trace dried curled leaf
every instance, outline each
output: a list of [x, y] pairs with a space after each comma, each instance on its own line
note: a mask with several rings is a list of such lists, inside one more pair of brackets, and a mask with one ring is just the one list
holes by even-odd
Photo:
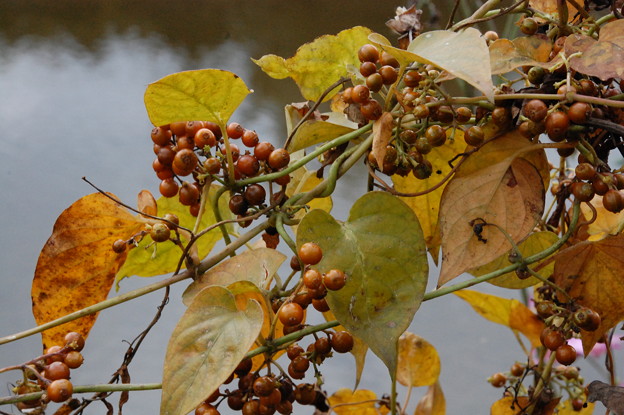
[[[126, 260], [126, 253], [118, 254], [112, 250], [113, 242], [118, 239], [127, 240], [145, 225], [124, 208], [102, 194], [96, 193], [81, 198], [60, 214], [56, 222], [51, 236], [40, 253], [31, 290], [33, 313], [37, 324], [42, 324], [104, 300], [107, 296], [114, 281], [116, 272]], [[65, 334], [70, 331], [79, 332], [86, 338], [98, 315], [93, 314], [48, 330], [42, 333], [44, 349], [54, 344], [63, 344]]]
[[[356, 27], [342, 31], [336, 35], [328, 35], [322, 36], [309, 43], [305, 44], [299, 48], [294, 56], [287, 59], [274, 55], [266, 55], [257, 60], [252, 59], [263, 71], [273, 78], [280, 79], [291, 77], [298, 85], [304, 98], [313, 101], [318, 100], [325, 90], [342, 77], [347, 75], [347, 65], [359, 65], [357, 52], [361, 46], [367, 43], [367, 36], [372, 32], [368, 28], [357, 26]], [[324, 100], [332, 99], [333, 94], [329, 93]]]
[[392, 139], [393, 121], [392, 113], [384, 112], [380, 118], [373, 123], [373, 137], [372, 152], [377, 162], [378, 166], [383, 166], [387, 146]]
[[624, 387], [613, 386], [603, 382], [596, 380], [590, 383], [587, 388], [588, 392], [587, 400], [591, 403], [598, 401], [602, 402], [614, 415], [624, 415]]
[[548, 68], [556, 62], [548, 63], [547, 61], [553, 44], [544, 36], [535, 36], [523, 37], [512, 40], [506, 39], [499, 39], [490, 44], [489, 48], [491, 69], [492, 74], [502, 74], [507, 73], [516, 68], [527, 65]]

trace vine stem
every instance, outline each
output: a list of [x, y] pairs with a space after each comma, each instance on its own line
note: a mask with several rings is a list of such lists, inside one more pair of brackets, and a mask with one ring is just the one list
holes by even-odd
[[[126, 293], [103, 301], [30, 329], [24, 331], [0, 338], [0, 345], [4, 344], [36, 334], [57, 326], [120, 304], [150, 293], [171, 285], [178, 282], [195, 276], [194, 268], [155, 283], [130, 291]], [[238, 238], [238, 239], [228, 245], [220, 252], [208, 258], [200, 263], [196, 269], [199, 273], [203, 273], [224, 259], [254, 237], [264, 230], [268, 226], [267, 222], [264, 222]]]
[[[162, 383], [147, 383], [145, 384], [108, 384], [86, 385], [79, 385], [73, 387], [73, 393], [110, 392], [138, 391], [155, 390], [162, 389]], [[38, 392], [34, 392], [26, 394], [4, 397], [0, 397], [0, 405], [10, 404], [35, 400], [41, 398], [44, 393], [45, 392], [42, 391]]]

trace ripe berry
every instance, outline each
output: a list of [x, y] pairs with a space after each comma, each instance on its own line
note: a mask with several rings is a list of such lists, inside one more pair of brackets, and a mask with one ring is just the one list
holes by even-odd
[[50, 364], [55, 361], [62, 362], [64, 359], [63, 347], [62, 347], [58, 345], [54, 345], [47, 349], [45, 353], [46, 355], [51, 354], [53, 355], [45, 358], [45, 362], [46, 364]]
[[253, 130], [245, 130], [241, 138], [243, 143], [246, 147], [251, 148], [255, 147], [258, 143], [259, 141], [258, 134]]
[[539, 122], [545, 119], [548, 114], [548, 106], [542, 100], [538, 99], [532, 99], [525, 104], [522, 111], [523, 115], [530, 119], [531, 121], [535, 122]]
[[75, 369], [81, 366], [84, 361], [84, 358], [80, 352], [78, 351], [73, 350], [73, 351], [68, 352], [64, 359], [64, 363], [71, 369]]
[[278, 412], [283, 415], [288, 415], [292, 413], [293, 412], [293, 408], [292, 404], [293, 403], [288, 400], [282, 400], [281, 402], [277, 404], [275, 408], [276, 408], [277, 412]]
[[492, 111], [491, 116], [492, 122], [496, 125], [502, 127], [506, 125], [511, 119], [511, 117], [509, 109], [505, 107], [497, 107]]
[[591, 116], [592, 112], [592, 108], [589, 104], [582, 102], [574, 102], [569, 108], [567, 112], [568, 118], [574, 123], [579, 124], [583, 124], [587, 122]]
[[178, 151], [184, 149], [194, 150], [195, 145], [194, 141], [192, 137], [184, 136], [177, 138], [176, 144]]
[[284, 326], [294, 326], [298, 325], [302, 322], [304, 314], [303, 309], [299, 304], [292, 302], [283, 305], [280, 309], [278, 313], [278, 317]]
[[[233, 161], [237, 161], [237, 160], [240, 155], [240, 151], [237, 145], [230, 143], [230, 153], [231, 151]], [[221, 154], [226, 155], [226, 149], [225, 145], [221, 145], [219, 151], [220, 149]]]
[[362, 62], [359, 69], [360, 70], [360, 74], [366, 78], [373, 74], [377, 73], [377, 67], [375, 63], [374, 62], [366, 61], [367, 62]]
[[540, 337], [541, 343], [547, 348], [552, 351], [557, 349], [565, 343], [565, 338], [561, 331], [547, 327], [542, 330]]
[[383, 80], [383, 84], [388, 85], [390, 85], [394, 83], [398, 78], [398, 73], [395, 67], [388, 65], [384, 65], [379, 69], [379, 73], [381, 76]]
[[544, 319], [553, 315], [556, 314], [556, 306], [553, 302], [549, 301], [544, 301], [536, 304], [536, 310], [538, 315]]
[[161, 146], [165, 146], [170, 143], [171, 137], [171, 131], [165, 129], [161, 127], [155, 127], [151, 133], [151, 138], [154, 143]]
[[352, 91], [351, 98], [353, 102], [362, 104], [363, 103], [367, 102], [370, 98], [370, 92], [369, 88], [365, 85], [358, 85], [353, 87]]
[[568, 129], [569, 125], [569, 118], [567, 114], [561, 111], [556, 111], [549, 114], [546, 118], [545, 123], [546, 131], [549, 137], [552, 141], [559, 142], [564, 139]]
[[589, 163], [581, 163], [576, 166], [575, 171], [576, 177], [580, 180], [592, 180], [596, 175], [596, 171], [594, 167], [594, 166]]
[[[596, 194], [601, 195], [605, 195], [610, 189], [609, 185], [603, 180], [604, 175], [598, 174], [592, 181], [592, 186]], [[603, 206], [604, 204], [604, 198], [603, 200]]]
[[370, 75], [366, 77], [366, 86], [371, 90], [369, 91], [377, 92], [381, 89], [383, 85], [384, 85], [382, 76], [379, 73], [375, 72]]
[[162, 195], [163, 196], [169, 198], [173, 197], [178, 194], [179, 187], [177, 183], [174, 179], [171, 178], [162, 180], [159, 186], [159, 190]]
[[199, 200], [200, 195], [200, 191], [198, 187], [194, 184], [189, 183], [187, 182], [183, 182], [181, 187], [179, 191], [179, 201], [182, 205], [189, 206], [196, 204]]
[[351, 334], [345, 331], [338, 331], [333, 334], [331, 341], [332, 347], [336, 352], [341, 353], [346, 353], [352, 350], [354, 343], [353, 338]]
[[170, 123], [170, 129], [173, 134], [177, 137], [178, 137], [182, 136], [186, 134], [186, 121], [179, 121], [181, 122], [176, 122]]
[[469, 128], [464, 134], [464, 138], [467, 144], [476, 147], [482, 144], [484, 140], [484, 134], [483, 129], [479, 126], [473, 126]]
[[181, 149], [176, 153], [172, 163], [172, 167], [173, 171], [176, 175], [182, 176], [186, 176], [192, 173], [198, 163], [198, 157], [192, 150], [188, 149]]
[[239, 390], [237, 390], [228, 395], [227, 402], [229, 408], [235, 411], [238, 411], [242, 409], [244, 405], [243, 396], [242, 392]]
[[521, 23], [520, 28], [521, 32], [526, 35], [534, 35], [537, 31], [539, 27], [539, 26], [536, 20], [532, 18], [524, 18]]
[[65, 346], [72, 350], [80, 351], [84, 348], [85, 342], [84, 337], [80, 333], [76, 332], [68, 332], [64, 338], [65, 342]]
[[255, 400], [250, 400], [244, 403], [244, 404], [242, 408], [242, 415], [259, 415], [259, 405], [260, 407], [259, 401], [254, 399]]
[[237, 215], [244, 215], [247, 211], [248, 206], [243, 196], [244, 195], [236, 194], [230, 197], [229, 204], [229, 208], [231, 212]]
[[254, 394], [259, 397], [269, 396], [275, 389], [275, 383], [274, 379], [268, 376], [264, 376], [257, 378], [254, 382], [253, 386]]
[[246, 154], [239, 157], [237, 161], [236, 165], [239, 171], [244, 175], [248, 177], [253, 177], [257, 175], [260, 169], [260, 164], [258, 160], [254, 155]]
[[463, 124], [463, 123], [467, 123], [472, 117], [472, 113], [470, 109], [466, 107], [460, 107], [455, 110], [455, 115], [456, 121]]
[[507, 380], [507, 378], [504, 374], [499, 372], [500, 373], [496, 373], [489, 378], [488, 380], [492, 385], [493, 386], [498, 388], [504, 386]]
[[287, 150], [282, 148], [274, 149], [270, 154], [268, 158], [268, 163], [270, 167], [274, 170], [278, 170], [282, 168], [287, 166], [290, 160], [290, 156]]
[[360, 109], [363, 116], [368, 120], [376, 120], [380, 118], [383, 113], [383, 110], [380, 104], [374, 99], [371, 99], [361, 105]]
[[443, 128], [439, 125], [432, 125], [428, 127], [425, 133], [425, 136], [433, 148], [434, 147], [438, 147], [444, 144], [446, 140], [446, 134]]
[[414, 70], [410, 70], [404, 75], [403, 80], [406, 86], [411, 87], [415, 87], [419, 86], [419, 84], [422, 78], [421, 74], [418, 71]]
[[221, 163], [219, 159], [215, 157], [210, 157], [204, 161], [204, 168], [208, 174], [212, 174], [215, 175], [219, 173], [221, 169]]
[[312, 304], [315, 309], [320, 312], [326, 312], [330, 310], [330, 308], [325, 299], [325, 298], [316, 299], [318, 298], [313, 298], [312, 300]]
[[197, 147], [201, 149], [207, 146], [209, 147], [213, 147], [216, 145], [217, 141], [215, 134], [211, 130], [207, 128], [201, 128], [195, 133], [194, 138], [194, 142]]
[[488, 42], [488, 44], [495, 41], [499, 39], [499, 36], [497, 32], [495, 31], [488, 31], [483, 34], [483, 38]]
[[316, 243], [310, 242], [302, 244], [298, 251], [298, 255], [300, 259], [304, 264], [309, 265], [316, 265], [321, 261], [322, 257], [322, 251], [320, 247]]
[[558, 362], [564, 365], [570, 365], [575, 361], [577, 356], [576, 351], [574, 347], [568, 344], [564, 344], [557, 348], [555, 352], [555, 357]]
[[529, 82], [530, 82], [534, 85], [539, 85], [541, 84], [543, 80], [545, 75], [545, 71], [544, 68], [538, 66], [534, 66], [529, 70], [527, 74]]
[[331, 344], [328, 338], [326, 337], [320, 337], [315, 341], [314, 345], [314, 349], [317, 354], [323, 355], [327, 355], [331, 350]]
[[298, 384], [294, 392], [295, 399], [299, 404], [304, 405], [309, 405], [313, 403], [316, 398], [316, 391], [313, 385], [309, 384]]
[[418, 138], [418, 135], [416, 131], [411, 129], [405, 129], [407, 130], [403, 130], [400, 134], [399, 137], [404, 143], [409, 144], [414, 144]]
[[217, 410], [218, 409], [209, 403], [205, 402], [204, 402], [198, 406], [195, 410], [194, 415], [218, 415], [221, 413]]
[[287, 355], [290, 360], [294, 360], [297, 356], [301, 355], [304, 353], [304, 349], [300, 346], [298, 344], [294, 343], [289, 346], [288, 347], [286, 351]]
[[606, 210], [615, 213], [620, 212], [624, 207], [624, 197], [620, 191], [614, 189], [610, 189], [604, 194], [602, 202]]
[[304, 274], [303, 278], [303, 282], [306, 287], [310, 289], [316, 289], [320, 288], [323, 283], [323, 277], [320, 272], [314, 269], [308, 269]]
[[379, 62], [382, 66], [386, 66], [386, 65], [390, 66], [394, 68], [398, 68], [400, 65], [397, 59], [392, 55], [384, 51], [381, 55], [379, 61]]
[[60, 379], [52, 381], [47, 387], [46, 392], [47, 396], [50, 401], [59, 403], [65, 401], [71, 397], [73, 393], [73, 385], [69, 380], [65, 379]]
[[228, 124], [226, 128], [226, 132], [229, 138], [234, 139], [236, 139], [241, 138], [245, 131], [245, 130], [239, 123], [233, 122], [229, 124]]
[[377, 47], [371, 44], [364, 44], [358, 51], [358, 59], [362, 62], [376, 62], [379, 58], [379, 52]]
[[427, 160], [425, 159], [424, 158], [422, 162], [417, 164], [412, 170], [413, 175], [418, 179], [422, 180], [426, 179], [431, 176], [432, 172], [432, 167], [431, 163]]
[[296, 380], [303, 379], [305, 376], [305, 372], [296, 370], [291, 362], [288, 366], [288, 375], [289, 375], [291, 379], [298, 379]]
[[593, 198], [595, 193], [593, 187], [590, 183], [580, 182], [574, 182], [571, 186], [571, 190], [576, 199], [583, 202], [588, 202]]
[[510, 371], [511, 374], [516, 377], [519, 377], [523, 375], [525, 371], [525, 366], [521, 364], [516, 362], [511, 366]]
[[127, 246], [127, 244], [125, 240], [119, 239], [115, 241], [112, 246], [114, 252], [117, 253], [121, 253], [125, 251]]
[[150, 236], [154, 242], [162, 242], [167, 241], [170, 237], [170, 230], [165, 223], [157, 223], [152, 226], [150, 232]]
[[66, 363], [58, 361], [55, 361], [46, 366], [44, 372], [44, 377], [51, 381], [59, 379], [69, 379], [70, 375], [70, 369]]
[[252, 184], [247, 187], [244, 192], [244, 198], [246, 202], [250, 205], [260, 205], [265, 202], [266, 195], [266, 191], [262, 185], [255, 183], [257, 184]]
[[583, 399], [578, 398], [571, 400], [571, 404], [574, 411], [580, 412], [585, 406]]
[[306, 357], [302, 355], [298, 355], [294, 359], [293, 358], [291, 363], [294, 370], [300, 372], [305, 372], [309, 369], [310, 362]]
[[339, 290], [345, 286], [347, 277], [345, 273], [340, 270], [332, 269], [323, 275], [323, 282], [325, 286], [328, 290]]
[[159, 150], [157, 154], [158, 159], [161, 164], [167, 166], [171, 166], [172, 163], [175, 157], [176, 153], [170, 146], [164, 146], [159, 149]]
[[451, 123], [453, 120], [453, 113], [451, 107], [449, 106], [443, 105], [445, 106], [439, 106], [437, 110], [434, 114], [433, 116], [435, 120], [445, 124]]
[[580, 328], [587, 331], [593, 331], [597, 330], [601, 322], [601, 318], [599, 314], [592, 310], [588, 308], [583, 307], [573, 313], [573, 320], [576, 325]]

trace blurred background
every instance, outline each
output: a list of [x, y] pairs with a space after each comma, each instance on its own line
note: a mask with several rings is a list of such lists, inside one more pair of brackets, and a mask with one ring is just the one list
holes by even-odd
[[[83, 176], [132, 205], [140, 189], [149, 189], [157, 196], [159, 182], [151, 168], [153, 156], [149, 122], [142, 102], [145, 86], [175, 71], [217, 67], [237, 73], [253, 91], [231, 119], [259, 132], [260, 138], [280, 145], [285, 139], [284, 105], [302, 100], [294, 81], [269, 79], [250, 59], [271, 53], [290, 58], [302, 43], [361, 24], [392, 39], [393, 35], [384, 24], [402, 4], [380, 0], [284, 1], [191, 0], [176, 2], [165, 0], [48, 1], [4, 0], [0, 2], [0, 126], [0, 170], [1, 174], [0, 257], [2, 285], [0, 292], [0, 337], [35, 325], [30, 309], [30, 286], [37, 259], [58, 215], [75, 200], [94, 191], [81, 180]], [[448, 414], [487, 414], [492, 403], [503, 393], [485, 381], [494, 372], [507, 371], [516, 360], [523, 361], [522, 352], [510, 330], [483, 320], [465, 303], [452, 295], [423, 304], [409, 329], [436, 346], [442, 361], [441, 384], [446, 396]], [[121, 362], [128, 343], [149, 324], [164, 293], [157, 292], [101, 313], [83, 352], [87, 362], [71, 374], [74, 384], [106, 383]], [[163, 359], [169, 335], [184, 310], [180, 297], [184, 284], [173, 287], [169, 305], [129, 368], [133, 383], [160, 382]], [[355, 169], [341, 183], [334, 196], [334, 216], [345, 220], [351, 203], [366, 190], [366, 171]], [[339, 355], [322, 367], [326, 390], [331, 394], [340, 387], [354, 387], [354, 363], [351, 355]], [[40, 353], [40, 337], [35, 336], [0, 347], [0, 367], [27, 361]], [[377, 357], [369, 353], [360, 387], [373, 390], [379, 396], [390, 391], [389, 375]], [[124, 412], [138, 415], [158, 413], [160, 391], [132, 392]], [[423, 16], [427, 30], [445, 25], [452, 2], [436, 2], [441, 6], [427, 7]], [[1, 396], [10, 395], [10, 385], [20, 378], [18, 371], [0, 375]], [[122, 281], [120, 294], [154, 281], [136, 277]], [[519, 293], [485, 285], [478, 290], [519, 298]], [[410, 412], [427, 388], [419, 388], [412, 392]], [[590, 379], [601, 376], [583, 362], [583, 375]], [[94, 402], [85, 413], [105, 413], [103, 405]], [[431, 267], [429, 290], [436, 288], [437, 268]], [[295, 407], [295, 413], [312, 413], [312, 407]], [[0, 411], [18, 413], [14, 407], [3, 406]], [[405, 389], [399, 388], [399, 403], [405, 398]]]

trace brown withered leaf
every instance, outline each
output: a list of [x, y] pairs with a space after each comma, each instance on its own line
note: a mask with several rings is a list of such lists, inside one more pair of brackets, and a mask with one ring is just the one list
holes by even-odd
[[613, 415], [624, 415], [624, 387], [613, 386], [603, 382], [596, 380], [590, 383], [587, 388], [588, 392], [587, 400], [590, 402], [600, 401], [610, 410]]
[[385, 111], [380, 118], [373, 123], [373, 135], [372, 152], [379, 166], [383, 166], [386, 152], [386, 148], [392, 137], [393, 118], [391, 113]]
[[511, 71], [516, 68], [527, 65], [549, 68], [553, 63], [546, 62], [552, 49], [552, 43], [545, 36], [535, 35], [536, 36], [521, 37], [513, 40], [505, 39], [498, 39], [489, 45], [491, 70], [493, 74], [503, 74]]
[[[557, 19], [559, 15], [557, 4], [557, 0], [530, 0], [529, 3], [530, 7], [541, 12], [545, 14], [550, 14], [553, 18]], [[568, 13], [568, 22], [571, 22], [573, 20], [576, 13], [576, 10], [572, 3], [566, 1]], [[546, 21], [544, 19], [537, 16], [533, 17], [540, 22]]]
[[597, 77], [604, 81], [610, 78], [624, 78], [624, 20], [620, 19], [607, 24], [601, 29], [598, 41], [588, 36], [579, 34], [573, 34], [567, 37], [565, 44], [565, 52], [568, 56], [579, 51], [583, 54], [579, 57], [574, 57], [570, 59], [571, 68], [581, 73], [588, 75]]
[[548, 164], [543, 150], [535, 150], [533, 144], [519, 136], [516, 130], [502, 135], [481, 147], [478, 152], [471, 154], [459, 168], [444, 190], [441, 201], [439, 223], [441, 232], [442, 266], [438, 282], [438, 287], [468, 270], [488, 263], [512, 248], [505, 235], [493, 225], [479, 227], [474, 225], [486, 223], [498, 225], [504, 229], [516, 243], [523, 239], [531, 232], [544, 208], [545, 183], [548, 179]]
[[422, 31], [422, 26], [420, 19], [423, 11], [415, 8], [417, 7], [413, 6], [408, 9], [397, 9], [397, 14], [394, 18], [387, 21], [386, 26], [399, 35], [405, 34], [410, 32], [418, 34]]
[[620, 234], [615, 236], [609, 236], [599, 241], [587, 241], [578, 243], [562, 251], [555, 256], [554, 280], [556, 284], [565, 289], [578, 304], [589, 308], [601, 315], [601, 324], [595, 332], [580, 331], [585, 355], [589, 353], [597, 341], [609, 330], [624, 318], [624, 235]]
[[[33, 313], [37, 324], [42, 324], [106, 299], [115, 278], [115, 275], [125, 260], [126, 253], [118, 254], [112, 250], [112, 243], [118, 239], [128, 239], [144, 225], [122, 207], [102, 194], [96, 193], [81, 198], [60, 214], [56, 222], [51, 236], [40, 253], [31, 290]], [[70, 331], [77, 331], [86, 338], [98, 315], [93, 314], [42, 332], [44, 349], [55, 344], [62, 344], [65, 334]]]

